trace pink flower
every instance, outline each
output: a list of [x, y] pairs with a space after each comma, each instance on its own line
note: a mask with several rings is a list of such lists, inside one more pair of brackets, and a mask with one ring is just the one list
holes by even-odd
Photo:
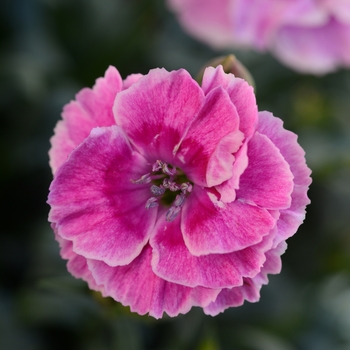
[[153, 69], [146, 76], [134, 75], [123, 81], [115, 68], [110, 67], [92, 90], [84, 89], [64, 108], [63, 117], [55, 129], [50, 156], [54, 174], [48, 201], [51, 207], [49, 218], [60, 246], [62, 257], [68, 260], [68, 269], [75, 277], [85, 279], [91, 288], [115, 299], [140, 314], [148, 313], [158, 319], [165, 312], [171, 316], [188, 312], [192, 306], [201, 306], [207, 314], [216, 315], [231, 306], [241, 305], [246, 300], [253, 302], [258, 300], [261, 286], [267, 283], [267, 274], [280, 272], [281, 264], [280, 256], [286, 248], [285, 240], [294, 234], [304, 218], [308, 187], [311, 181], [302, 148], [298, 144], [296, 135], [283, 129], [282, 121], [267, 112], [258, 113], [253, 90], [245, 81], [223, 71], [221, 66], [206, 69], [201, 87], [185, 70], [168, 72], [163, 69]]
[[216, 48], [228, 48], [238, 46], [252, 47], [258, 50], [268, 50], [274, 54], [285, 64], [298, 71], [319, 74], [327, 73], [341, 66], [350, 67], [350, 2], [346, 0], [168, 0], [170, 5], [178, 15], [180, 21], [187, 30], [196, 37]]

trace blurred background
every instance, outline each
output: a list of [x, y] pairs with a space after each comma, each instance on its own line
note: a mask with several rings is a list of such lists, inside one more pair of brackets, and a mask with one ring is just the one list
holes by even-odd
[[288, 241], [289, 247], [283, 258], [283, 269], [280, 275], [270, 277], [270, 283], [262, 289], [261, 302], [230, 309], [214, 318], [203, 314], [201, 309], [195, 308], [187, 314], [173, 319], [166, 316], [160, 320], [129, 313], [129, 309], [88, 290], [85, 283], [75, 279], [67, 272], [47, 220], [48, 208], [46, 200], [52, 176], [48, 164], [49, 141], [63, 105], [70, 101], [83, 86], [91, 87], [110, 65], [116, 66], [124, 78], [131, 73], [146, 73], [153, 67], [164, 67], [168, 70], [185, 68], [194, 76], [203, 64], [214, 57], [228, 52], [214, 52], [185, 34], [162, 0], [3, 0], [0, 6], [0, 122], [1, 171], [0, 300], [0, 350], [84, 349], [91, 350], [179, 350], [219, 350], [232, 349], [255, 350], [350, 350], [350, 70], [342, 70], [320, 77], [297, 74], [281, 65], [270, 56], [250, 52], [232, 51], [250, 70], [255, 80], [259, 109], [271, 111], [285, 121], [285, 127], [297, 133], [301, 144], [305, 149], [308, 165], [313, 171], [313, 181], [309, 193], [312, 203], [308, 208], [306, 220], [296, 235]]

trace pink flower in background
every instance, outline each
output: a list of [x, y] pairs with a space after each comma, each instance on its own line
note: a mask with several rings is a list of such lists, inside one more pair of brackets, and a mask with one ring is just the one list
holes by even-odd
[[92, 90], [84, 89], [64, 108], [63, 119], [56, 127], [50, 152], [51, 164], [54, 174], [48, 201], [51, 207], [49, 218], [60, 246], [62, 257], [68, 260], [68, 269], [75, 277], [85, 279], [91, 288], [115, 299], [140, 314], [148, 313], [158, 319], [165, 312], [171, 316], [188, 312], [192, 306], [201, 306], [206, 314], [215, 315], [229, 307], [241, 305], [246, 300], [253, 302], [258, 301], [261, 285], [268, 283], [267, 274], [279, 274], [281, 267], [280, 257], [286, 247], [285, 240], [294, 234], [305, 217], [305, 206], [309, 203], [307, 192], [310, 182], [310, 171], [305, 163], [304, 152], [297, 142], [297, 136], [283, 128], [282, 121], [268, 112], [258, 112], [253, 89], [245, 81], [223, 71], [220, 67], [206, 69], [201, 87], [185, 70], [168, 72], [163, 69], [153, 69], [146, 76], [134, 75], [123, 81], [115, 68], [110, 67]]
[[178, 15], [180, 22], [191, 34], [215, 48], [251, 47], [261, 51], [268, 50], [278, 57], [283, 63], [300, 72], [308, 72], [316, 74], [323, 74], [342, 66], [350, 67], [350, 0], [168, 0], [171, 7]]

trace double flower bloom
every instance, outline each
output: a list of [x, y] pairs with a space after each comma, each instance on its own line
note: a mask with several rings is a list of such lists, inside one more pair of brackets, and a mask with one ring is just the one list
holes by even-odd
[[75, 276], [88, 282], [90, 287], [131, 307], [132, 311], [159, 317], [165, 312], [172, 316], [189, 311], [192, 306], [201, 306], [207, 314], [215, 315], [228, 307], [241, 305], [244, 301], [258, 301], [261, 286], [267, 283], [267, 273], [279, 273], [281, 267], [280, 258], [286, 247], [285, 240], [293, 234], [304, 219], [308, 187], [311, 181], [310, 172], [305, 163], [304, 152], [298, 144], [296, 135], [283, 129], [282, 121], [267, 112], [258, 112], [253, 90], [245, 81], [225, 73], [221, 66], [206, 69], [201, 87], [183, 70], [168, 72], [163, 69], [152, 70], [145, 76], [131, 75], [124, 82], [115, 68], [109, 67], [104, 78], [100, 78], [93, 89], [83, 89], [72, 102], [65, 107], [62, 120], [57, 125], [50, 152], [50, 162], [54, 175], [48, 202], [51, 207], [49, 218], [61, 247], [61, 256], [68, 260], [68, 269]]

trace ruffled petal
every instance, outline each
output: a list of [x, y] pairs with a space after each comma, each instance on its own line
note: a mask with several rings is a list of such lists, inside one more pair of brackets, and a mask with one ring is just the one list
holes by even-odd
[[147, 313], [156, 318], [161, 318], [164, 312], [173, 317], [181, 313], [186, 313], [190, 310], [192, 306], [199, 306], [203, 307], [214, 301], [220, 290], [215, 290], [201, 287], [191, 288], [165, 281], [154, 274], [151, 268], [152, 251], [149, 245], [146, 245], [140, 255], [127, 266], [115, 267], [111, 267], [102, 262], [94, 260], [89, 260], [88, 265], [97, 283], [104, 286], [105, 293], [126, 306], [130, 306], [131, 311], [136, 312], [142, 315]]
[[291, 195], [293, 188], [293, 176], [288, 163], [281, 154], [279, 150], [267, 136], [257, 132], [250, 141], [248, 145], [248, 153], [249, 165], [240, 178], [239, 190], [236, 191], [237, 197], [249, 203], [253, 203], [261, 207], [268, 209], [285, 209], [290, 207], [291, 203]]
[[101, 260], [112, 266], [127, 264], [139, 254], [146, 243], [155, 223], [158, 208], [153, 208], [149, 211], [145, 209], [145, 204], [151, 193], [147, 185], [131, 183], [130, 179], [137, 179], [147, 172], [149, 166], [143, 157], [137, 153], [133, 152], [123, 131], [116, 126], [102, 128], [95, 128], [87, 139], [74, 150], [68, 159], [59, 169], [51, 185], [48, 202], [51, 206], [49, 220], [56, 225], [57, 234], [64, 238], [72, 241], [74, 252], [87, 258]]
[[128, 88], [139, 80], [143, 75], [141, 74], [132, 74], [128, 76], [127, 76], [125, 80], [123, 82], [123, 90], [127, 89]]
[[190, 180], [198, 185], [209, 187], [219, 184], [232, 177], [232, 166], [234, 159], [233, 155], [239, 148], [244, 138], [243, 133], [238, 130], [239, 124], [239, 116], [227, 93], [223, 88], [219, 86], [208, 93], [203, 106], [199, 113], [194, 119], [185, 137], [182, 142], [176, 155], [180, 162], [180, 166]]
[[[61, 250], [60, 251], [62, 258], [68, 260], [67, 264], [67, 268], [70, 273], [76, 278], [80, 278], [87, 282], [90, 289], [101, 292], [105, 296], [104, 290], [103, 286], [97, 285], [87, 265], [87, 261], [84, 257], [77, 254], [73, 251], [73, 245], [71, 241], [66, 240], [62, 238], [57, 234], [54, 235], [59, 244]], [[55, 231], [54, 225], [51, 226]]]
[[198, 85], [185, 70], [181, 70], [168, 72], [164, 69], [154, 69], [149, 72], [149, 74], [141, 78], [128, 89], [119, 94], [116, 98], [113, 109], [115, 117], [116, 123], [122, 127], [137, 150], [150, 161], [154, 161], [158, 159], [174, 165], [173, 162], [174, 156], [179, 147], [181, 142], [194, 118], [198, 113], [204, 101], [204, 94]]
[[118, 71], [114, 67], [110, 66], [107, 70], [104, 77], [97, 79], [93, 89], [83, 88], [76, 96], [76, 100], [71, 102], [64, 107], [62, 115], [63, 121], [58, 122], [54, 135], [51, 139], [51, 148], [49, 152], [50, 160], [50, 165], [54, 174], [58, 167], [66, 160], [69, 153], [89, 135], [92, 128], [100, 126], [109, 126], [115, 124], [112, 108], [116, 94], [122, 90], [122, 80]]
[[221, 65], [215, 68], [211, 67], [206, 68], [203, 76], [202, 87], [205, 94], [207, 94], [212, 90], [218, 86], [223, 87], [228, 93], [232, 102], [236, 108], [240, 121], [239, 129], [244, 133], [246, 139], [249, 139], [255, 131], [258, 119], [258, 111], [254, 92], [253, 88], [244, 80], [236, 77], [232, 74], [226, 74]]
[[217, 200], [214, 194], [195, 186], [193, 191], [187, 199], [184, 205], [182, 215], [181, 229], [186, 246], [193, 255], [197, 256], [216, 253], [228, 253], [240, 250], [262, 241], [263, 236], [267, 235], [274, 226], [276, 221], [267, 210], [250, 204], [239, 201], [235, 201], [227, 204]]
[[259, 112], [259, 123], [258, 128], [259, 132], [267, 136], [279, 149], [282, 155], [287, 162], [294, 177], [294, 187], [291, 196], [291, 205], [286, 209], [280, 211], [281, 215], [278, 222], [279, 232], [276, 238], [276, 244], [292, 236], [303, 221], [305, 217], [305, 206], [311, 202], [307, 195], [307, 191], [311, 182], [311, 170], [307, 167], [305, 159], [305, 153], [301, 146], [297, 143], [297, 135], [283, 128], [283, 123], [279, 118], [275, 118], [270, 112]]
[[190, 253], [186, 246], [181, 233], [180, 222], [180, 216], [170, 223], [166, 222], [164, 216], [158, 220], [154, 232], [156, 233], [150, 238], [150, 243], [153, 249], [153, 258], [152, 263], [153, 271], [159, 276], [168, 281], [192, 287], [200, 286], [217, 289], [242, 285], [242, 277], [253, 277], [259, 272], [265, 260], [264, 252], [271, 248], [273, 235], [269, 235], [258, 244], [236, 252], [227, 254], [212, 254], [200, 256], [195, 256]]
[[215, 316], [230, 307], [236, 307], [242, 305], [244, 301], [255, 302], [259, 301], [260, 297], [260, 292], [262, 285], [267, 284], [268, 282], [267, 274], [278, 274], [281, 270], [281, 260], [280, 256], [284, 253], [286, 246], [286, 242], [281, 242], [279, 246], [266, 252], [266, 260], [259, 274], [253, 278], [243, 278], [243, 286], [235, 287], [230, 289], [226, 288], [221, 291], [215, 301], [211, 303], [206, 307], [204, 309], [205, 314]]

